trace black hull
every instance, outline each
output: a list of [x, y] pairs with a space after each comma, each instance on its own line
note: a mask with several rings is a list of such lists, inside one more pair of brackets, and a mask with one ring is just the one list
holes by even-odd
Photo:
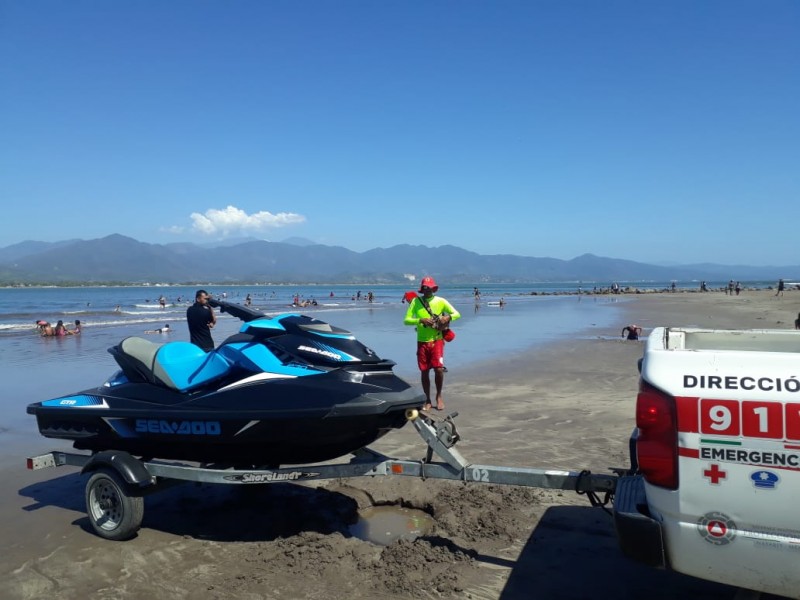
[[[37, 415], [40, 432], [45, 437], [73, 440], [74, 448], [96, 452], [107, 450], [121, 450], [142, 458], [161, 458], [206, 463], [220, 463], [239, 466], [271, 466], [320, 462], [349, 454], [372, 443], [393, 429], [401, 427], [406, 421], [405, 410], [397, 410], [383, 416], [335, 418], [313, 421], [306, 419], [291, 419], [275, 420], [254, 426], [255, 432], [246, 439], [225, 438], [219, 439], [197, 434], [193, 440], [182, 434], [152, 434], [137, 438], [121, 438], [104, 424], [94, 419], [77, 422], [73, 419], [66, 420], [60, 415]], [[174, 430], [183, 424], [212, 423], [217, 421], [192, 418], [191, 421], [156, 417], [147, 419], [154, 429], [166, 424], [166, 428]], [[247, 421], [228, 421], [222, 423], [223, 429], [238, 429], [246, 425]], [[120, 419], [134, 426], [137, 419]]]
[[45, 437], [72, 440], [75, 448], [89, 451], [121, 450], [142, 458], [157, 458], [252, 467], [298, 464], [320, 462], [344, 456], [372, 443], [393, 429], [401, 428], [407, 421], [406, 410], [422, 407], [424, 397], [407, 385], [406, 389], [387, 393], [367, 394], [336, 404], [323, 406], [321, 402], [294, 402], [300, 405], [294, 409], [270, 410], [224, 410], [198, 406], [209, 399], [201, 399], [181, 405], [114, 408], [115, 404], [138, 404], [99, 394], [103, 389], [89, 390], [81, 394], [105, 399], [111, 408], [64, 408], [32, 404], [27, 411], [36, 416], [40, 433]]

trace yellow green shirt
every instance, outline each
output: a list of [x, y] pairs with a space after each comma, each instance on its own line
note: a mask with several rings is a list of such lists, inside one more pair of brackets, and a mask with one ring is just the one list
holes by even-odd
[[[442, 339], [442, 332], [436, 329], [424, 326], [419, 320], [432, 317], [425, 308], [418, 297], [410, 302], [404, 321], [404, 325], [414, 325], [417, 329], [417, 340], [420, 342], [427, 342]], [[446, 314], [450, 315], [452, 321], [459, 319], [461, 315], [448, 301], [443, 298], [436, 296], [426, 299], [432, 311], [437, 315]]]

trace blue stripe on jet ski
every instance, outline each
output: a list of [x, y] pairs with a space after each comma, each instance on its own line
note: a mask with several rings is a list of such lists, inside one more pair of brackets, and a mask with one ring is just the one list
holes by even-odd
[[303, 316], [298, 313], [292, 313], [286, 312], [288, 313], [281, 313], [273, 317], [274, 321], [279, 321], [287, 317], [299, 317]]
[[243, 324], [240, 329], [240, 333], [245, 333], [252, 328], [253, 329], [271, 330], [286, 331], [283, 325], [279, 323], [277, 318], [261, 318]]
[[42, 402], [42, 406], [74, 407], [101, 406], [103, 405], [103, 401], [102, 397], [81, 394], [44, 401]]
[[342, 334], [322, 332], [314, 330], [310, 330], [306, 329], [305, 331], [312, 334], [320, 337], [324, 337], [336, 339], [340, 339], [355, 340], [355, 336], [351, 334]]

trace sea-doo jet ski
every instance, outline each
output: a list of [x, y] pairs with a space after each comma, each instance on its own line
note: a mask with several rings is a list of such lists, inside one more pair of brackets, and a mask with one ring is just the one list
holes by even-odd
[[393, 373], [394, 361], [382, 359], [348, 332], [311, 317], [289, 312], [271, 318], [254, 309], [229, 302], [211, 300], [212, 305], [244, 321], [240, 331], [209, 353], [187, 342], [154, 343], [139, 337], [128, 337], [109, 350], [121, 369], [99, 387], [29, 405], [26, 412], [35, 415], [40, 432], [45, 437], [72, 440], [75, 448], [94, 451], [121, 450], [142, 458], [164, 458], [234, 466], [275, 466], [323, 461], [350, 454], [406, 423], [406, 410], [421, 408], [426, 397]]

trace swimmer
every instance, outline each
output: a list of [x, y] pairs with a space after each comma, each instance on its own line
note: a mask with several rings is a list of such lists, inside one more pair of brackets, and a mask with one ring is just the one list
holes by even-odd
[[627, 340], [638, 340], [642, 332], [642, 328], [637, 325], [633, 324], [627, 326], [623, 328], [621, 333], [621, 337], [625, 337], [627, 332]]

